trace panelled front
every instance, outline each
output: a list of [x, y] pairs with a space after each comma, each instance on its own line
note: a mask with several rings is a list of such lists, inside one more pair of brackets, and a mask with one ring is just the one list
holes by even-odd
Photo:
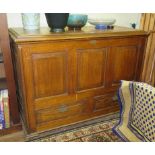
[[134, 37], [128, 38], [125, 37], [121, 38], [100, 38], [76, 40], [51, 41], [43, 42], [37, 42], [33, 44], [29, 44], [21, 45], [20, 49], [21, 55], [21, 66], [23, 81], [25, 95], [26, 107], [28, 115], [28, 132], [31, 133], [37, 131], [42, 131], [54, 128], [99, 116], [118, 111], [118, 106], [116, 92], [121, 79], [128, 80], [133, 80], [137, 75], [137, 67], [139, 63], [139, 57], [142, 57], [143, 51], [138, 50], [142, 47], [142, 38], [138, 37]]

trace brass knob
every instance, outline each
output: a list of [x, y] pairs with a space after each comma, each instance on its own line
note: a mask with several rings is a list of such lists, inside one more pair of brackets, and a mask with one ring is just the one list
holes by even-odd
[[58, 109], [59, 112], [66, 112], [68, 109], [69, 108], [65, 105], [61, 105]]

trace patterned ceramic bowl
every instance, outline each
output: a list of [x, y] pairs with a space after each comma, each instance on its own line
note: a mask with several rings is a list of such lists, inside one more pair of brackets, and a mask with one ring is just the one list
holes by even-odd
[[68, 20], [67, 27], [68, 25], [69, 30], [81, 30], [82, 27], [86, 25], [88, 17], [88, 15], [84, 14], [70, 14]]
[[91, 24], [96, 26], [97, 25], [108, 25], [106, 26], [111, 25], [112, 25], [117, 21], [114, 19], [107, 19], [103, 18], [100, 18], [96, 19], [88, 19], [88, 22]]

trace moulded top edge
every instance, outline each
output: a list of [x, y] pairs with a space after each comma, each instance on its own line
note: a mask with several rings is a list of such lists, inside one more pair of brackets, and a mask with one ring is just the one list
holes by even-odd
[[9, 29], [9, 33], [15, 42], [28, 42], [33, 41], [33, 42], [41, 40], [43, 41], [48, 40], [55, 40], [74, 39], [91, 38], [110, 37], [129, 36], [144, 35], [148, 35], [148, 33], [142, 30], [133, 29], [124, 27], [115, 26], [114, 29], [104, 30], [97, 30], [92, 26], [88, 26], [90, 27], [85, 27], [80, 31], [68, 31], [67, 28], [65, 32], [58, 33], [50, 32], [50, 29], [47, 27], [42, 27], [38, 30], [32, 31], [25, 30], [22, 28], [11, 28]]

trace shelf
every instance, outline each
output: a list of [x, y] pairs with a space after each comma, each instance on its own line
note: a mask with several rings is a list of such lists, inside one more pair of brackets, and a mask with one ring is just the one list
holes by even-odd
[[3, 63], [3, 56], [1, 52], [0, 55], [0, 63]]
[[5, 135], [17, 132], [22, 130], [22, 126], [21, 123], [13, 125], [9, 128], [8, 128], [0, 130], [0, 137]]
[[7, 14], [3, 13], [0, 13], [0, 40], [1, 38], [0, 43], [0, 90], [7, 89], [9, 94], [9, 103], [10, 111], [11, 127], [9, 128], [0, 130], [0, 136], [1, 136], [15, 132], [21, 130], [21, 127], [19, 114], [16, 95], [16, 90], [14, 76], [12, 60], [11, 53], [9, 36], [8, 31]]
[[6, 78], [0, 78], [0, 90], [5, 89], [7, 89], [7, 85]]

